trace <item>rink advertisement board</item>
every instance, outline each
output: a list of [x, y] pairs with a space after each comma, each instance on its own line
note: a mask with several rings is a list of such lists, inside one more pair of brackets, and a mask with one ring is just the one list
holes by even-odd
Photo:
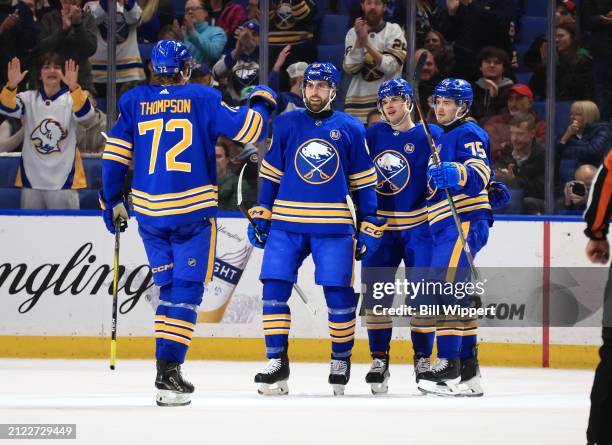
[[[50, 339], [59, 338], [104, 338], [109, 335], [111, 304], [113, 237], [107, 233], [100, 218], [93, 216], [34, 216], [2, 215], [0, 222], [0, 339], [28, 337]], [[213, 282], [207, 285], [195, 336], [204, 339], [241, 339], [245, 340], [262, 338], [260, 315], [262, 286], [258, 279], [263, 251], [251, 247], [246, 236], [246, 220], [241, 218], [219, 218], [217, 248]], [[489, 243], [477, 258], [477, 266], [484, 268], [531, 268], [541, 270], [544, 265], [552, 267], [591, 267], [584, 255], [583, 222], [498, 221], [491, 232]], [[511, 302], [496, 303], [496, 314], [501, 321], [493, 327], [481, 327], [479, 335], [485, 349], [487, 344], [505, 346], [511, 356], [511, 345], [524, 345], [539, 354], [539, 345], [545, 345], [544, 360], [550, 347], [583, 348], [587, 357], [591, 357], [599, 343], [597, 320], [601, 318], [601, 311], [594, 310], [580, 319], [579, 327], [517, 326], [503, 321], [525, 317], [525, 311], [533, 310], [533, 301], [521, 294], [519, 286]], [[143, 247], [137, 232], [136, 222], [132, 218], [128, 231], [121, 236], [121, 269], [118, 331], [120, 338], [151, 338], [153, 333], [153, 314], [160, 294], [153, 283]], [[315, 312], [309, 311], [295, 292], [290, 301], [292, 316], [291, 337], [330, 347], [323, 341], [328, 338], [327, 315], [322, 290], [313, 283], [314, 266], [309, 257], [300, 270], [298, 283]], [[409, 328], [401, 327], [394, 330], [394, 338], [399, 341], [410, 340]], [[542, 299], [537, 301], [544, 311], [556, 302]], [[365, 327], [359, 326], [356, 337], [362, 341], [367, 338]], [[10, 349], [5, 343], [1, 348], [5, 356]], [[362, 285], [357, 281], [354, 288], [359, 291]]]

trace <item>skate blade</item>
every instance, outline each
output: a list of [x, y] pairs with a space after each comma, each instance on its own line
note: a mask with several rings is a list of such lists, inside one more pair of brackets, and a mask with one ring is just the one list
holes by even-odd
[[343, 396], [345, 392], [345, 385], [336, 384], [332, 384], [332, 387], [334, 396]]
[[382, 383], [372, 383], [371, 386], [371, 391], [373, 395], [380, 395], [387, 394], [388, 392], [388, 385], [386, 381]]
[[168, 407], [173, 406], [185, 406], [191, 404], [190, 394], [183, 393], [179, 393], [169, 390], [158, 390], [156, 397], [156, 402], [158, 406]]
[[482, 397], [484, 394], [483, 388], [481, 386], [477, 377], [476, 377], [467, 381], [461, 382], [457, 385], [458, 392], [460, 392], [460, 396], [465, 397]]
[[459, 391], [457, 386], [460, 381], [460, 377], [443, 382], [435, 382], [421, 379], [418, 384], [418, 389], [422, 392], [427, 394], [431, 394], [439, 396], [450, 397], [456, 397], [461, 396], [461, 392]]
[[284, 395], [288, 395], [288, 385], [286, 380], [280, 381], [273, 384], [260, 383], [258, 389], [258, 393], [265, 396]]

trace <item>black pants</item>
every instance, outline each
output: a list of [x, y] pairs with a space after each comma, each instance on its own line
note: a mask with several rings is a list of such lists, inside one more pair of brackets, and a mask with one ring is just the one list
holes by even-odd
[[604, 299], [604, 311], [602, 336], [603, 340], [603, 344], [600, 349], [599, 354], [601, 359], [595, 373], [594, 381], [590, 397], [591, 401], [591, 405], [588, 428], [587, 429], [587, 440], [589, 444], [598, 445], [612, 445], [612, 295], [612, 278], [609, 272]]

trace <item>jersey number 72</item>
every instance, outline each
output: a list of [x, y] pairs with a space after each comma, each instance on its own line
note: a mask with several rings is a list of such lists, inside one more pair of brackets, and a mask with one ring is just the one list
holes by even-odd
[[163, 131], [172, 132], [176, 131], [177, 129], [182, 130], [182, 139], [165, 153], [166, 171], [174, 171], [191, 172], [191, 163], [177, 161], [176, 158], [192, 144], [192, 123], [186, 119], [170, 119], [164, 124], [164, 119], [155, 119], [150, 121], [140, 122], [138, 126], [139, 135], [144, 136], [148, 131], [153, 131], [153, 136], [151, 154], [149, 166], [149, 174], [153, 174], [155, 170], [158, 152], [162, 134]]

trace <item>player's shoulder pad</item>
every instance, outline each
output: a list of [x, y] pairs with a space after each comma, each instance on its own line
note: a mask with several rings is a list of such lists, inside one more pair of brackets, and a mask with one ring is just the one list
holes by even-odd
[[486, 133], [479, 125], [472, 121], [467, 121], [455, 129], [461, 139], [488, 140], [488, 136]]

